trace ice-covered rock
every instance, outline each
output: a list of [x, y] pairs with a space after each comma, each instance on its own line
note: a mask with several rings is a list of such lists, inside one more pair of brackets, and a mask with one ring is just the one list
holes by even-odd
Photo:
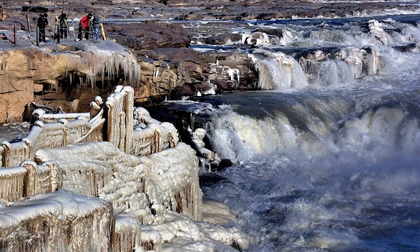
[[127, 85], [138, 86], [140, 79], [140, 66], [132, 53], [122, 46], [110, 41], [102, 41], [99, 43], [77, 43], [73, 41], [65, 41], [57, 45], [53, 44], [49, 45], [45, 45], [41, 48], [31, 45], [22, 45], [10, 48], [5, 48], [0, 54], [0, 60], [1, 64], [0, 71], [1, 82], [0, 93], [0, 122], [21, 121], [25, 105], [34, 101], [34, 93], [51, 91], [57, 91], [64, 86], [81, 85], [84, 83], [92, 87], [101, 86], [104, 79], [112, 79], [117, 80], [121, 78]]
[[369, 30], [371, 34], [375, 36], [375, 38], [379, 40], [383, 45], [387, 45], [389, 44], [387, 34], [382, 27], [382, 24], [376, 20], [370, 20], [368, 23]]
[[65, 190], [56, 191], [58, 192], [37, 195], [26, 201], [15, 203], [11, 206], [0, 208], [0, 244], [2, 251], [28, 251], [28, 247], [35, 248], [43, 248], [44, 251], [109, 251], [111, 248], [112, 224], [114, 220], [112, 205], [108, 202], [99, 198], [87, 197]]
[[[0, 238], [0, 246], [7, 251], [23, 251], [31, 244], [40, 247], [45, 247], [47, 251], [111, 251], [164, 251], [179, 248], [198, 248], [205, 244], [210, 252], [220, 247], [229, 250], [231, 246], [245, 250], [249, 245], [248, 237], [237, 229], [221, 227], [208, 223], [203, 223], [202, 196], [198, 176], [199, 168], [197, 154], [190, 146], [178, 141], [178, 132], [172, 124], [158, 121], [150, 116], [146, 109], [133, 107], [133, 88], [118, 86], [105, 102], [98, 98], [91, 104], [91, 112], [80, 114], [48, 114], [40, 112], [30, 132], [22, 141], [3, 142], [0, 150], [3, 166], [22, 160], [28, 160], [15, 167], [0, 168], [0, 232], [5, 235]], [[212, 209], [220, 209], [220, 217], [211, 211], [213, 223], [235, 218], [224, 206], [212, 204]], [[215, 161], [217, 156], [204, 151], [203, 130], [198, 130], [193, 137], [205, 156]]]
[[221, 161], [221, 160], [217, 153], [214, 152], [210, 150], [205, 147], [205, 143], [203, 140], [206, 134], [206, 130], [202, 128], [197, 128], [193, 133], [191, 129], [189, 129], [189, 131], [190, 135], [195, 148], [197, 149], [198, 153], [199, 153], [201, 166], [203, 170], [210, 170], [211, 172], [211, 166], [218, 166]]

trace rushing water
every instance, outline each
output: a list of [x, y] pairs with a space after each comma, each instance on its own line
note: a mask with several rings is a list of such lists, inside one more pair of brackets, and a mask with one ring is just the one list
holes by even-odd
[[[271, 35], [261, 36], [254, 48], [246, 49], [255, 60], [260, 72], [259, 87], [270, 90], [219, 95], [205, 98], [205, 102], [213, 104], [213, 111], [205, 116], [212, 119], [206, 124], [210, 146], [223, 158], [232, 160], [234, 165], [218, 173], [222, 178], [219, 183], [203, 185], [204, 196], [219, 200], [227, 204], [238, 217], [239, 222], [229, 224], [240, 228], [252, 237], [252, 245], [249, 251], [261, 252], [284, 251], [420, 251], [420, 108], [420, 55], [419, 50], [420, 32], [419, 15], [388, 16], [370, 18], [281, 20], [268, 22], [238, 23], [228, 26], [236, 33], [249, 34], [253, 31], [270, 29]], [[332, 59], [317, 63], [315, 70], [301, 68], [298, 55], [319, 50], [331, 54], [350, 48], [376, 49], [381, 62], [377, 67], [371, 62], [371, 73], [365, 69], [359, 71], [343, 61]], [[2, 125], [0, 140], [19, 138], [27, 130], [28, 125]], [[217, 50], [245, 50], [234, 43], [225, 46], [218, 46]], [[371, 19], [377, 20], [383, 27], [368, 27]], [[294, 68], [283, 68], [286, 64]]]
[[[305, 85], [298, 85], [303, 76], [288, 77], [277, 67], [267, 67], [263, 75], [271, 75], [259, 81], [269, 80], [275, 83], [289, 77], [289, 84], [295, 81], [295, 85], [271, 85], [274, 90], [219, 95], [203, 99], [215, 108], [206, 127], [211, 146], [223, 158], [231, 159], [236, 164], [217, 174], [225, 178], [218, 183], [202, 186], [205, 196], [217, 199], [227, 204], [239, 218], [238, 226], [253, 237], [253, 244], [249, 251], [420, 251], [420, 121], [420, 62], [419, 45], [420, 31], [419, 16], [389, 16], [376, 19], [382, 21], [383, 35], [366, 32], [367, 19], [359, 18], [348, 20], [301, 20], [253, 24], [259, 27], [269, 26], [289, 30], [292, 36], [286, 45], [262, 46], [271, 53], [282, 51], [293, 59], [293, 55], [305, 48], [309, 49], [330, 47], [334, 48], [376, 46], [380, 55], [381, 65], [377, 73], [354, 79], [350, 68], [335, 61], [326, 61], [318, 72], [324, 74], [303, 80]], [[268, 56], [264, 64], [271, 64]]]

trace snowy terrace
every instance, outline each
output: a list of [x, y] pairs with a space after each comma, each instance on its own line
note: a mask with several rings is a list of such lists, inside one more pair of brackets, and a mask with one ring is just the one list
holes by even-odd
[[[111, 246], [81, 242], [73, 237], [67, 243], [56, 236], [61, 232], [59, 227], [52, 227], [48, 232], [32, 225], [38, 225], [34, 218], [43, 221], [47, 225], [57, 225], [51, 221], [56, 220], [60, 214], [67, 215], [63, 212], [67, 205], [61, 197], [67, 198], [69, 202], [82, 201], [89, 205], [90, 200], [72, 194], [77, 193], [88, 196], [98, 197], [112, 203], [113, 209], [101, 202], [98, 207], [92, 206], [91, 212], [86, 213], [76, 209], [74, 215], [81, 217], [89, 214], [85, 224], [92, 220], [99, 227], [104, 222], [100, 219], [107, 215], [106, 222], [113, 223], [113, 214], [132, 212], [132, 225], [141, 224], [162, 223], [167, 209], [188, 215], [195, 220], [201, 220], [201, 191], [198, 184], [198, 161], [193, 150], [185, 144], [178, 144], [178, 132], [172, 124], [160, 122], [151, 118], [147, 111], [141, 108], [134, 109], [132, 100], [134, 89], [128, 86], [118, 86], [113, 94], [103, 103], [99, 97], [91, 104], [91, 112], [81, 114], [46, 114], [36, 110], [37, 120], [27, 136], [20, 141], [2, 142], [1, 153], [3, 168], [0, 168], [0, 229], [2, 233], [0, 240], [0, 248], [6, 248], [6, 251], [24, 251], [30, 236], [40, 232], [45, 236], [32, 241], [35, 245], [44, 246], [51, 242], [58, 242], [57, 246], [63, 248], [73, 246], [76, 250], [68, 249], [72, 251], [106, 251]], [[124, 247], [131, 252], [133, 247], [143, 246], [152, 249], [158, 249], [161, 242], [161, 235], [145, 232], [141, 240], [139, 228], [123, 228], [117, 223], [116, 237], [123, 239], [134, 235], [135, 244], [124, 245], [118, 241], [111, 247], [120, 248]], [[111, 242], [109, 232], [103, 227], [88, 234], [101, 236]], [[24, 200], [33, 196], [42, 202], [41, 206], [30, 208], [31, 200]], [[47, 203], [41, 199], [58, 198], [59, 203]], [[23, 225], [21, 232], [15, 233], [17, 227]], [[83, 232], [75, 226], [74, 234]], [[60, 189], [65, 189], [74, 193], [63, 193]], [[65, 216], [69, 222], [74, 217]]]
[[149, 155], [169, 147], [174, 147], [178, 142], [178, 133], [176, 129], [172, 124], [160, 122], [151, 118], [147, 111], [141, 108], [133, 109], [133, 89], [128, 86], [124, 87], [118, 86], [113, 94], [109, 96], [106, 102], [102, 104], [100, 97], [91, 103], [91, 112], [85, 113], [57, 114], [47, 114], [39, 110], [35, 111], [35, 115], [38, 119], [34, 124], [29, 134], [20, 141], [12, 142], [5, 141], [1, 145], [0, 151], [1, 155], [2, 167], [18, 166], [23, 160], [33, 160], [35, 153], [38, 149], [51, 147], [64, 146], [71, 144], [85, 142], [108, 141], [112, 143], [120, 149], [130, 154], [137, 155]]

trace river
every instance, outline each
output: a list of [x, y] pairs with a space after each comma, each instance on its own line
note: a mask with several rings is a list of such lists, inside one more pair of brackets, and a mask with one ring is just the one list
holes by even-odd
[[[289, 20], [251, 23], [253, 27], [268, 27], [290, 32], [289, 42], [257, 45], [250, 53], [258, 53], [256, 58], [265, 65], [264, 71], [260, 71], [260, 82], [268, 81], [259, 85], [270, 90], [217, 95], [203, 98], [202, 102], [212, 103], [213, 110], [205, 116], [210, 119], [205, 125], [211, 147], [223, 158], [232, 160], [234, 165], [218, 173], [219, 183], [202, 184], [205, 197], [214, 198], [227, 204], [238, 217], [239, 221], [236, 225], [253, 237], [251, 251], [420, 251], [420, 159], [418, 155], [420, 148], [420, 58], [419, 51], [420, 27], [418, 15], [387, 15], [382, 17], [334, 19]], [[377, 73], [357, 78], [347, 65], [333, 59], [324, 61], [311, 77], [305, 69], [295, 69], [291, 74], [282, 70], [272, 55], [282, 53], [295, 62], [295, 67], [300, 67], [295, 56], [304, 50], [313, 51], [317, 50], [333, 52], [341, 48], [364, 48], [371, 45], [378, 50], [381, 63]], [[381, 29], [378, 33], [368, 28], [370, 20], [378, 20]]]
[[[200, 100], [213, 106], [200, 116], [206, 118], [207, 139], [211, 147], [221, 158], [232, 160], [234, 165], [216, 173], [219, 183], [202, 184], [203, 197], [216, 199], [228, 205], [237, 216], [239, 221], [227, 225], [238, 227], [253, 238], [249, 251], [420, 251], [420, 135], [420, 57], [419, 52], [420, 30], [420, 14], [334, 19], [303, 19], [256, 22], [229, 22], [225, 28], [237, 33], [250, 34], [255, 30], [272, 29], [280, 32], [258, 40], [252, 49], [234, 45], [217, 46], [217, 50], [245, 50], [254, 58], [260, 74], [259, 88], [264, 90], [225, 94], [204, 97]], [[356, 69], [349, 65], [357, 66], [358, 60], [345, 62], [333, 58], [321, 61], [304, 68], [299, 62], [299, 55], [321, 51], [326, 56], [340, 52], [352, 52], [351, 48], [364, 49], [358, 53], [376, 53], [381, 62], [370, 61], [369, 69]], [[9, 124], [2, 126], [1, 140], [19, 137], [29, 130], [26, 124]], [[210, 45], [193, 45], [198, 50], [215, 49]], [[190, 28], [210, 23], [191, 22]], [[281, 67], [292, 64], [293, 70]]]

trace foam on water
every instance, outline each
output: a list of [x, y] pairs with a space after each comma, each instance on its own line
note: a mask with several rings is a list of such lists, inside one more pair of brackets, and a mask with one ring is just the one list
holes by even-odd
[[[217, 108], [216, 104], [224, 104], [213, 116], [212, 122], [207, 125], [209, 142], [220, 157], [231, 159], [236, 164], [219, 174], [227, 179], [216, 185], [206, 186], [203, 190], [205, 195], [226, 203], [238, 217], [240, 227], [255, 238], [250, 251], [420, 251], [419, 235], [420, 227], [420, 183], [419, 154], [420, 148], [420, 107], [419, 98], [420, 63], [418, 55], [419, 27], [389, 20], [381, 25], [371, 22], [376, 30], [369, 35], [355, 32], [349, 37], [334, 29], [320, 33], [313, 43], [328, 39], [331, 44], [362, 45], [373, 44], [379, 53], [380, 63], [378, 73], [354, 78], [354, 74], [347, 63], [336, 61], [325, 61], [314, 81], [308, 81], [308, 85], [300, 88], [288, 85], [269, 92], [253, 92], [224, 95], [207, 99]], [[260, 83], [261, 87], [290, 78], [281, 71], [277, 71], [278, 76], [267, 73], [273, 79], [266, 83]], [[297, 30], [297, 25], [290, 27], [303, 39], [293, 42], [300, 45], [311, 42]], [[405, 45], [413, 42], [417, 45], [408, 51], [398, 49], [398, 45]], [[346, 29], [358, 31], [360, 27], [356, 24], [345, 24]], [[261, 62], [266, 61], [271, 57], [260, 57]], [[370, 66], [376, 62], [370, 60]], [[312, 40], [316, 33], [312, 32]]]
[[[322, 156], [313, 143], [297, 144], [291, 148], [278, 149], [269, 155], [262, 154], [252, 156], [238, 155], [239, 163], [220, 174], [229, 180], [217, 186], [204, 188], [204, 193], [229, 205], [238, 217], [240, 226], [254, 236], [256, 240], [250, 251], [309, 251], [325, 249], [329, 251], [364, 249], [368, 251], [381, 251], [380, 247], [390, 250], [401, 250], [410, 243], [413, 249], [420, 247], [413, 237], [396, 237], [400, 233], [419, 229], [420, 217], [416, 209], [420, 206], [419, 190], [420, 172], [418, 168], [419, 158], [415, 155], [419, 149], [419, 144], [414, 141], [400, 150], [394, 138], [372, 144], [374, 138], [378, 141], [378, 133], [363, 135], [365, 143], [359, 145], [357, 141], [342, 139], [334, 151], [323, 150]], [[379, 125], [372, 130], [395, 135], [389, 130], [396, 128], [392, 125], [381, 131]], [[411, 122], [402, 128], [411, 128], [411, 132], [420, 130], [418, 125]], [[355, 127], [346, 134], [352, 135], [365, 134]], [[391, 239], [399, 239], [400, 245], [391, 244]], [[297, 139], [293, 133], [291, 138]]]

